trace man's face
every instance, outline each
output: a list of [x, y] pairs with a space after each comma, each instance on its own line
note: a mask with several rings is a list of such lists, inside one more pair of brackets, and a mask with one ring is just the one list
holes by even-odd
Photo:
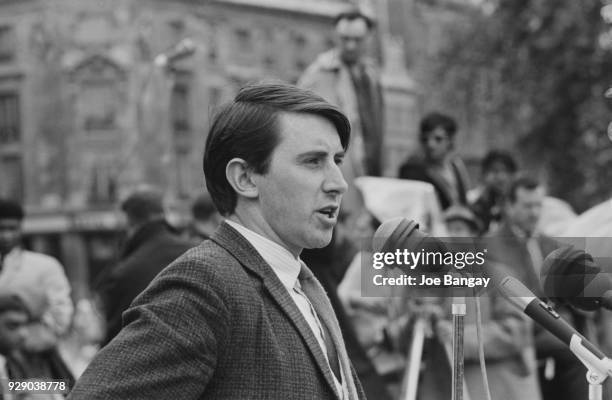
[[343, 160], [344, 152], [335, 126], [325, 118], [309, 114], [283, 113], [278, 116], [278, 127], [280, 134], [280, 142], [272, 153], [269, 169], [264, 175], [254, 174], [253, 178], [258, 190], [258, 205], [264, 220], [259, 227], [263, 234], [272, 240], [284, 246], [294, 254], [298, 254], [304, 248], [318, 248], [326, 246], [331, 240], [333, 228], [337, 221], [342, 194], [348, 189], [338, 165]]
[[21, 238], [21, 221], [18, 219], [8, 218], [10, 219], [0, 219], [0, 254], [6, 254], [12, 250], [15, 247], [19, 245]]
[[26, 335], [26, 325], [28, 321], [28, 315], [24, 312], [11, 310], [9, 311], [0, 312], [0, 353], [6, 354], [12, 350], [20, 347]]
[[513, 176], [512, 172], [508, 169], [504, 163], [500, 162], [494, 162], [484, 174], [484, 182], [486, 186], [494, 190], [499, 193], [506, 193], [511, 180]]
[[352, 65], [358, 62], [364, 54], [366, 46], [366, 41], [369, 31], [367, 24], [361, 17], [353, 20], [343, 19], [338, 22], [336, 26], [336, 33], [338, 38], [340, 54], [341, 58], [345, 64]]
[[423, 135], [422, 143], [428, 159], [435, 161], [443, 161], [446, 156], [450, 151], [452, 147], [452, 142], [447, 132], [442, 127], [438, 127]]
[[544, 196], [543, 188], [539, 187], [534, 189], [530, 189], [519, 187], [516, 192], [516, 199], [514, 203], [509, 203], [506, 208], [506, 212], [511, 222], [527, 233], [532, 235], [540, 218]]

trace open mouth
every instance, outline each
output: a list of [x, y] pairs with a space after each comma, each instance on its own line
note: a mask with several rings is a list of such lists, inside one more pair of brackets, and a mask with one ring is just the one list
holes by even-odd
[[324, 208], [317, 210], [317, 212], [326, 216], [327, 218], [332, 219], [336, 217], [338, 213], [338, 206], [329, 206]]

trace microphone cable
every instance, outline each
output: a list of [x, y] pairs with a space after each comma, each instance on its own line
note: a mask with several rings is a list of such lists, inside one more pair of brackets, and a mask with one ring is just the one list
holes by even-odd
[[481, 309], [480, 296], [474, 295], [476, 302], [476, 326], [478, 346], [478, 351], [479, 361], [483, 383], [484, 388], [487, 400], [492, 400], [489, 385], [488, 378], [486, 370], [486, 365], [484, 353], [484, 347], [482, 337], [482, 314]]

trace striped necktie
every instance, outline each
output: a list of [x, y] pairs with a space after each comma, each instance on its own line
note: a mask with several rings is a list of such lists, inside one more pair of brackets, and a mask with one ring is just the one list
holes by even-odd
[[[309, 304], [313, 313], [316, 317], [320, 332], [325, 344], [327, 356], [330, 367], [336, 378], [340, 382], [342, 382], [338, 354], [329, 329], [319, 316], [323, 310], [317, 310], [310, 299], [321, 296], [326, 296], [322, 289], [317, 285], [313, 275], [308, 269], [302, 266], [298, 279], [299, 283], [294, 288], [296, 292], [305, 297]], [[333, 309], [328, 311], [333, 313]]]

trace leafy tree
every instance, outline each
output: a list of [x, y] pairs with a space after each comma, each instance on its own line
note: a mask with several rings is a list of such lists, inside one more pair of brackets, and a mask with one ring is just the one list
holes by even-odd
[[486, 2], [486, 7], [490, 12], [474, 13], [468, 26], [455, 27], [451, 39], [441, 53], [433, 74], [450, 106], [461, 106], [471, 127], [475, 127], [495, 136], [489, 143], [490, 147], [502, 144], [513, 146], [527, 168], [537, 170], [545, 176], [550, 194], [569, 200], [579, 211], [608, 198], [612, 193], [612, 145], [605, 132], [611, 119], [610, 102], [603, 95], [612, 82], [612, 51], [602, 45], [602, 34], [608, 29], [600, 14], [602, 3], [598, 0], [500, 0]]

